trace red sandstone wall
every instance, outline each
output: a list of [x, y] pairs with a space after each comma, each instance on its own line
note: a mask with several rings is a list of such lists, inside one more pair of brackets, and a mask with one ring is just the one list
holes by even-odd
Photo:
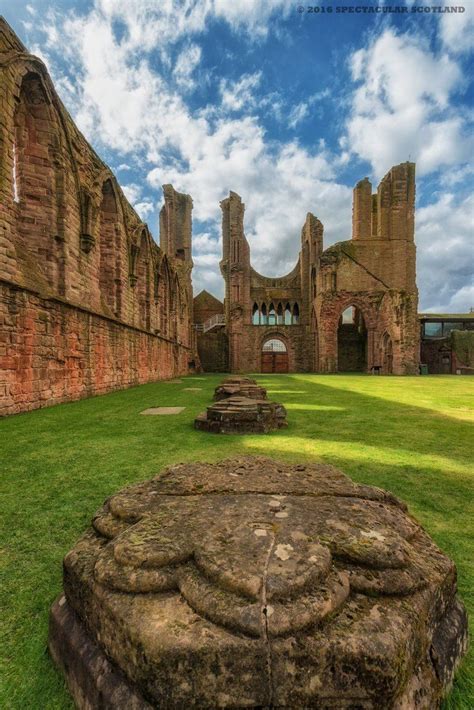
[[199, 293], [194, 299], [193, 303], [194, 321], [195, 324], [202, 324], [211, 317], [216, 315], [220, 315], [224, 313], [224, 304], [205, 290]]
[[192, 321], [191, 198], [165, 185], [165, 204], [162, 214], [162, 250], [157, 246], [149, 230], [126, 199], [116, 179], [80, 133], [58, 97], [43, 62], [29, 54], [4, 20], [0, 17], [0, 281], [2, 288], [0, 323], [0, 413], [17, 412], [188, 372], [188, 362], [196, 359]]
[[228, 372], [228, 340], [227, 335], [223, 329], [219, 329], [203, 333], [198, 333], [197, 338], [197, 346], [201, 367], [204, 372]]
[[25, 290], [14, 289], [4, 284], [0, 291], [0, 363], [2, 375], [0, 381], [0, 416], [104, 393], [187, 372], [191, 351], [170, 341], [90, 312], [76, 308], [58, 300], [42, 298]]

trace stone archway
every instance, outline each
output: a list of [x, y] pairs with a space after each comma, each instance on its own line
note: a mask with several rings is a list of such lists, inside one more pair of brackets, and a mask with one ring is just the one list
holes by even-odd
[[[330, 296], [321, 299], [317, 323], [318, 329], [319, 372], [333, 372], [344, 371], [344, 362], [341, 368], [338, 364], [338, 341], [340, 344], [339, 331], [342, 315], [348, 308], [356, 312], [356, 320], [362, 320], [363, 330], [364, 352], [363, 356], [364, 366], [359, 371], [370, 371], [371, 367], [379, 364], [379, 340], [376, 336], [379, 317], [378, 311], [379, 299], [368, 299], [360, 294], [349, 294], [345, 293], [335, 298]], [[351, 368], [345, 371], [358, 371]]]
[[285, 342], [279, 336], [270, 336], [265, 339], [262, 345], [261, 354], [261, 373], [287, 373], [289, 369], [288, 354], [288, 350]]
[[118, 206], [115, 191], [112, 181], [109, 177], [102, 185], [102, 198], [100, 208], [100, 229], [98, 250], [99, 254], [99, 285], [102, 302], [107, 308], [109, 312], [116, 316], [120, 315], [120, 271], [119, 256], [121, 252], [120, 235], [118, 228]]

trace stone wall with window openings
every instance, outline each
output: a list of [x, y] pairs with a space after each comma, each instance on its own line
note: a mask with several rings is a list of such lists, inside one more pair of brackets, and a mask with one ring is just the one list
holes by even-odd
[[270, 304], [262, 303], [263, 304], [254, 303], [252, 311], [252, 325], [283, 325], [287, 326], [300, 324], [300, 310], [297, 302], [280, 302], [274, 304], [272, 301]]

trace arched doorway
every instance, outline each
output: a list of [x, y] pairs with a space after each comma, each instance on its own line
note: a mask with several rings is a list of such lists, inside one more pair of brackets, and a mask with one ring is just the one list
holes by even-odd
[[273, 337], [266, 340], [262, 346], [261, 361], [261, 373], [288, 373], [288, 354], [286, 345], [280, 338]]
[[338, 372], [367, 372], [367, 330], [363, 315], [359, 309], [354, 306], [349, 306], [342, 314], [339, 320], [337, 335], [338, 351]]
[[393, 370], [393, 351], [392, 340], [389, 334], [385, 332], [382, 337], [381, 342], [381, 360], [382, 370], [383, 374], [391, 374]]

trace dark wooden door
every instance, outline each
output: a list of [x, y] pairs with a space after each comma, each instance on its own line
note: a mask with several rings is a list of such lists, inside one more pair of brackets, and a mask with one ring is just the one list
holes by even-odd
[[261, 369], [262, 373], [288, 373], [288, 352], [262, 352]]

